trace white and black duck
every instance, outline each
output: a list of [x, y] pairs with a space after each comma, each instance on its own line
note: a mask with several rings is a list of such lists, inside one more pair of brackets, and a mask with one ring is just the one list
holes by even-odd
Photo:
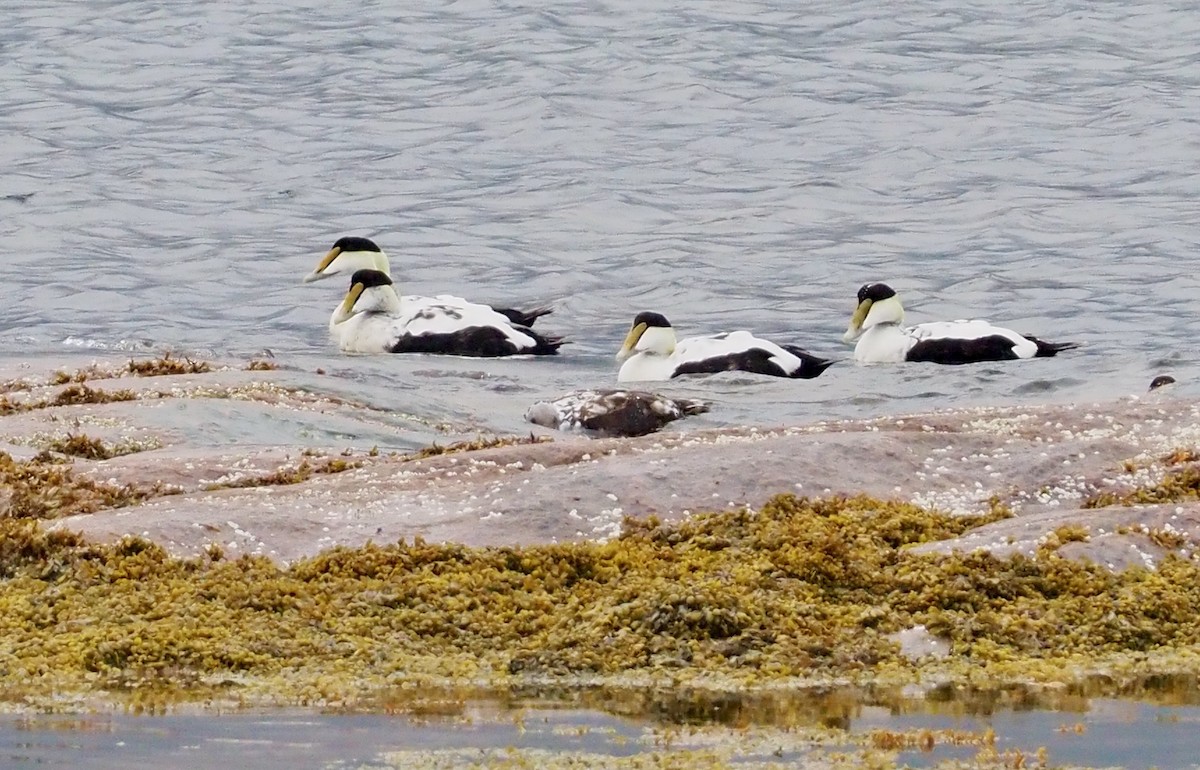
[[834, 362], [813, 355], [795, 345], [782, 345], [756, 337], [748, 331], [737, 331], [677, 340], [674, 330], [662, 314], [644, 311], [636, 316], [616, 359], [621, 363], [617, 381], [661, 381], [687, 374], [702, 374], [729, 371], [742, 371], [779, 377], [809, 379], [817, 377]]
[[871, 283], [863, 286], [857, 293], [857, 305], [843, 339], [847, 342], [855, 342], [855, 360], [865, 363], [930, 362], [949, 365], [1055, 356], [1060, 352], [1078, 347], [1077, 343], [1052, 343], [980, 320], [962, 320], [933, 322], [903, 327], [904, 311], [896, 292], [884, 283]]
[[[340, 275], [351, 275], [360, 269], [377, 270], [391, 277], [389, 258], [376, 243], [367, 237], [345, 236], [337, 240], [313, 270], [303, 280], [308, 283]], [[552, 308], [543, 306], [528, 311], [510, 308], [492, 307], [494, 311], [503, 315], [514, 325], [531, 327], [538, 318], [552, 312]], [[434, 297], [407, 296], [401, 299], [411, 301], [434, 300], [446, 306], [468, 307], [480, 304], [453, 295], [439, 295]], [[332, 335], [334, 322], [331, 317], [330, 330]]]
[[400, 296], [395, 291], [392, 279], [380, 270], [361, 269], [353, 273], [348, 294], [332, 315], [331, 331], [341, 350], [358, 353], [425, 353], [485, 357], [521, 355], [553, 355], [564, 342], [561, 338], [538, 333], [526, 326], [515, 324], [506, 316], [485, 305], [473, 304], [446, 304], [437, 298]]

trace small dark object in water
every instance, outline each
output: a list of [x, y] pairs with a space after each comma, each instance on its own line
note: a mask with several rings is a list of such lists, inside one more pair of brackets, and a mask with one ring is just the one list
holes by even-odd
[[1175, 378], [1169, 375], [1159, 375], [1152, 380], [1149, 386], [1149, 391], [1153, 391], [1160, 388], [1173, 384], [1176, 382]]

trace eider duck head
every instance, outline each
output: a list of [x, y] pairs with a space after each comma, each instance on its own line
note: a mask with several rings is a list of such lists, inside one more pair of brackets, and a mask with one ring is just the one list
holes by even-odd
[[885, 283], [871, 283], [860, 287], [857, 296], [857, 305], [843, 338], [844, 342], [851, 342], [868, 329], [879, 324], [898, 324], [902, 322], [904, 313], [902, 305], [894, 290]]
[[388, 259], [382, 250], [371, 239], [355, 236], [346, 236], [337, 240], [313, 271], [304, 278], [305, 283], [321, 280], [340, 273], [350, 273], [362, 269], [373, 269], [390, 275]]
[[620, 350], [615, 357], [619, 363], [638, 353], [646, 353], [662, 356], [669, 356], [674, 352], [676, 339], [673, 329], [668, 321], [663, 315], [653, 312], [641, 312], [636, 316]]
[[349, 292], [339, 307], [335, 322], [339, 323], [358, 313], [369, 312], [399, 312], [399, 299], [393, 287], [393, 283], [390, 277], [381, 271], [370, 269], [359, 269], [352, 275]]

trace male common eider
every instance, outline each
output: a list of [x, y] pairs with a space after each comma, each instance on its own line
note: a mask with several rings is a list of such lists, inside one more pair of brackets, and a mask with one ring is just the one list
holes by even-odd
[[858, 303], [843, 339], [847, 342], [856, 340], [855, 359], [861, 363], [930, 362], [947, 365], [1053, 356], [1059, 352], [1079, 347], [1077, 343], [1050, 343], [997, 326], [983, 320], [962, 320], [925, 323], [910, 327], [901, 326], [904, 316], [903, 308], [894, 290], [884, 283], [865, 284], [857, 293]]
[[677, 340], [673, 329], [665, 317], [652, 311], [637, 314], [616, 359], [623, 363], [618, 374], [618, 381], [661, 381], [685, 374], [713, 373], [736, 370], [781, 377], [810, 379], [818, 376], [833, 363], [792, 345], [780, 345], [756, 337], [746, 330]]
[[[369, 238], [346, 236], [339, 239], [319, 262], [316, 268], [303, 279], [306, 284], [341, 274], [351, 274], [360, 269], [376, 270], [390, 276], [390, 265], [386, 254]], [[529, 311], [506, 308], [491, 308], [507, 318], [513, 325], [532, 326], [536, 319], [553, 311], [551, 307], [539, 307]], [[443, 305], [461, 307], [478, 305], [462, 298], [449, 295], [439, 295], [432, 298]], [[410, 296], [402, 298], [407, 301], [417, 301], [431, 299], [423, 297]], [[335, 322], [331, 318], [330, 331], [335, 336], [333, 328]]]
[[401, 297], [395, 292], [391, 278], [379, 270], [361, 269], [353, 274], [349, 291], [333, 315], [332, 331], [342, 351], [362, 353], [430, 353], [466, 356], [490, 357], [529, 354], [538, 355], [553, 355], [564, 341], [557, 337], [539, 334], [527, 327], [513, 324], [509, 318], [487, 306], [468, 303], [452, 305], [441, 302], [436, 298]]
[[525, 413], [526, 420], [534, 424], [565, 431], [590, 431], [600, 436], [641, 436], [657, 431], [669, 422], [687, 416], [708, 412], [709, 406], [706, 402], [695, 399], [673, 399], [646, 391], [605, 389], [577, 391], [551, 401], [536, 402]]

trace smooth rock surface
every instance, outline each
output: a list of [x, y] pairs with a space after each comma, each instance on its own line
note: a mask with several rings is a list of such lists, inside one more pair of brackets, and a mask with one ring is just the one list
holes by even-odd
[[[1063, 544], [1058, 552], [1114, 566], [1153, 565], [1166, 553], [1161, 532], [1174, 533], [1188, 556], [1200, 535], [1200, 504], [1189, 502], [1165, 505], [1081, 509], [1089, 495], [1153, 483], [1169, 470], [1162, 460], [1172, 450], [1200, 445], [1200, 401], [1156, 395], [1106, 403], [960, 410], [862, 421], [817, 422], [774, 429], [677, 430], [638, 438], [591, 440], [538, 430], [548, 440], [416, 459], [394, 452], [371, 453], [356, 437], [404, 434], [404, 418], [339, 396], [296, 385], [297, 373], [281, 370], [252, 373], [231, 368], [205, 374], [89, 380], [91, 388], [134, 389], [139, 400], [106, 404], [54, 407], [7, 415], [0, 420], [0, 435], [18, 454], [41, 436], [74, 431], [115, 441], [133, 439], [160, 447], [103, 461], [76, 461], [76, 468], [105, 481], [171, 484], [181, 492], [129, 507], [60, 519], [52, 524], [108, 541], [131, 533], [158, 541], [177, 554], [193, 554], [215, 542], [230, 554], [259, 553], [290, 562], [328, 548], [419, 537], [477, 545], [510, 545], [614, 537], [624, 516], [677, 519], [696, 512], [759, 505], [780, 492], [816, 496], [860, 494], [905, 500], [957, 514], [984, 511], [994, 502], [1010, 505], [1018, 515], [923, 549], [986, 548], [998, 554], [1033, 552], [1062, 525], [1083, 526], [1089, 537]], [[315, 475], [301, 483], [210, 489], [329, 458], [362, 464], [348, 471]], [[227, 427], [240, 425], [254, 438], [275, 432], [277, 444], [231, 439]], [[45, 386], [7, 394], [13, 399], [51, 396], [65, 386]], [[446, 443], [478, 436], [447, 434]]]

